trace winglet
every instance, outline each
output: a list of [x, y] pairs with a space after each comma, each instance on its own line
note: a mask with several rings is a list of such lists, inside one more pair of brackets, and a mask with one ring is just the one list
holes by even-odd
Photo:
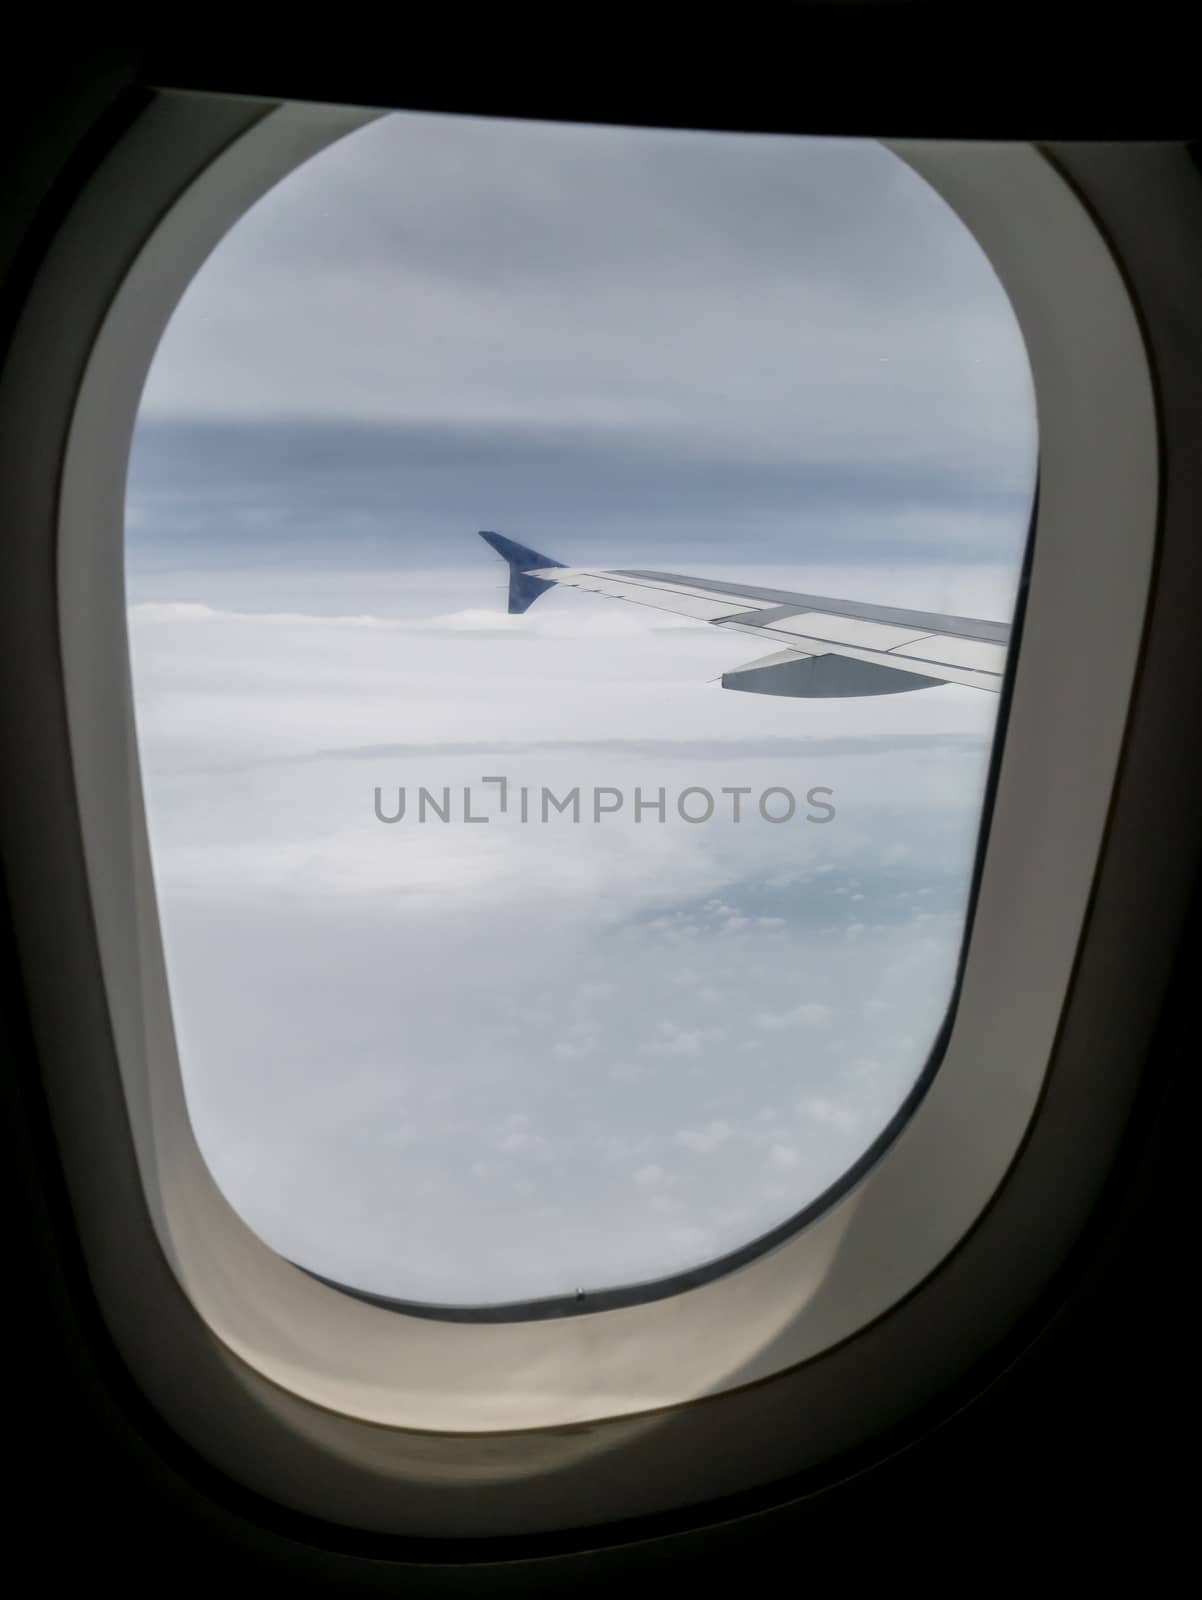
[[551, 582], [531, 576], [531, 570], [563, 567], [563, 563], [553, 560], [495, 532], [480, 530], [480, 537], [494, 549], [509, 565], [508, 610], [510, 614], [523, 614], [545, 590], [554, 586]]

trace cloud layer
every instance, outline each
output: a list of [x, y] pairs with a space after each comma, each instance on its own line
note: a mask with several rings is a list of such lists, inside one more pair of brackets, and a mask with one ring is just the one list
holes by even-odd
[[345, 139], [284, 180], [224, 239], [189, 290], [161, 346], [143, 403], [148, 417], [316, 418], [462, 430], [578, 428], [594, 439], [610, 430], [705, 457], [759, 463], [902, 464], [1022, 492], [1034, 439], [1030, 380], [1021, 338], [998, 281], [969, 233], [924, 181], [874, 142], [584, 128], [399, 113]]
[[[152, 603], [130, 613], [148, 802], [186, 1085], [202, 1148], [234, 1204], [270, 1243], [309, 1266], [381, 1292], [442, 1301], [508, 1299], [662, 1275], [736, 1247], [813, 1199], [880, 1133], [922, 1067], [950, 994], [994, 705], [960, 688], [837, 706], [726, 694], [708, 680], [740, 643], [703, 626], [657, 627], [654, 612], [560, 594], [517, 623], [477, 609], [464, 629], [449, 610], [407, 624], [369, 617], [258, 616]], [[631, 796], [690, 787], [832, 789], [832, 823], [714, 820], [701, 826], [632, 816]], [[607, 784], [627, 797], [624, 814], [598, 824], [500, 818], [483, 776], [499, 773], [537, 793]], [[416, 820], [418, 786], [474, 793], [488, 825]], [[405, 821], [381, 825], [372, 797], [410, 793]]]
[[[203, 1152], [233, 1204], [272, 1246], [317, 1271], [387, 1295], [461, 1303], [524, 1298], [656, 1277], [712, 1258], [779, 1224], [833, 1183], [882, 1131], [921, 1073], [952, 993], [996, 703], [956, 686], [859, 702], [807, 702], [723, 693], [713, 680], [757, 653], [754, 641], [614, 601], [557, 592], [519, 619], [503, 614], [504, 569], [473, 533], [491, 525], [570, 563], [650, 566], [864, 600], [1000, 618], [1011, 614], [1034, 479], [1034, 415], [1022, 341], [989, 264], [945, 205], [902, 163], [873, 144], [570, 128], [403, 114], [349, 137], [284, 181], [221, 244], [181, 303], [150, 374], [129, 483], [128, 591], [138, 725], [169, 973], [190, 1110]], [[607, 785], [627, 796], [621, 815], [596, 823], [377, 821], [372, 796], [477, 786], [490, 773], [537, 792]], [[832, 790], [833, 822], [634, 820], [629, 797], [697, 786]]]

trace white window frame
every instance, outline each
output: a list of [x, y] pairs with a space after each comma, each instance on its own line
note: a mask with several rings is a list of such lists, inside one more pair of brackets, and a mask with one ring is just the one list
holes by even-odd
[[[119, 1352], [154, 1406], [193, 1447], [237, 1481], [296, 1510], [384, 1533], [450, 1537], [541, 1531], [635, 1516], [729, 1494], [820, 1463], [891, 1425], [969, 1366], [1040, 1291], [1068, 1250], [1108, 1168], [1135, 1080], [1118, 1028], [1088, 1065], [1050, 1074], [1120, 770], [1155, 561], [1161, 481], [1156, 397], [1137, 313], [1110, 246], [1050, 153], [1025, 144], [890, 144], [951, 204], [987, 252], [1015, 308], [1033, 366], [1040, 436], [1040, 498], [1021, 639], [958, 1002], [940, 1068], [904, 1128], [853, 1188], [788, 1241], [732, 1273], [671, 1298], [589, 1315], [500, 1324], [443, 1323], [386, 1310], [340, 1294], [280, 1259], [235, 1214], [208, 1172], [191, 1131], [174, 1041], [138, 765], [125, 618], [123, 533], [126, 469], [140, 392], [163, 326], [207, 254], [257, 197], [306, 158], [380, 113], [162, 94], [131, 124], [60, 229], [15, 336], [6, 383], [28, 390], [73, 304], [93, 306], [84, 363], [51, 375], [72, 393], [69, 433], [57, 443], [57, 605], [66, 726], [47, 727], [37, 753], [48, 788], [12, 823], [30, 847], [10, 868], [15, 906], [62, 893], [60, 971], [99, 979], [108, 1016], [103, 1027], [82, 976], [73, 1011], [46, 946], [27, 968], [50, 1108], [92, 1285]], [[50, 861], [61, 835], [36, 820], [38, 798], [58, 817], [77, 805], [84, 875]], [[70, 908], [85, 906], [93, 927], [75, 950]]]

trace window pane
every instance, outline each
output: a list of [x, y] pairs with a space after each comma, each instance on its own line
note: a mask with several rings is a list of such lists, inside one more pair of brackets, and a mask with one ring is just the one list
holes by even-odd
[[[282, 1255], [353, 1288], [463, 1306], [591, 1291], [690, 1270], [749, 1243], [821, 1198], [891, 1125], [922, 1075], [954, 992], [1010, 616], [1034, 497], [1036, 435], [1030, 374], [1015, 317], [984, 255], [950, 209], [902, 162], [876, 143], [567, 126], [398, 113], [343, 139], [282, 182], [235, 226], [189, 288], [159, 348], [139, 416], [127, 507], [127, 574], [136, 706], [156, 879], [187, 1098], [201, 1149], [232, 1205]], [[952, 679], [885, 693], [889, 651], [923, 680], [934, 653]], [[814, 659], [864, 693], [816, 698]], [[769, 680], [722, 676], [777, 655]], [[621, 578], [556, 577], [549, 562]], [[948, 632], [946, 616], [998, 624]]]

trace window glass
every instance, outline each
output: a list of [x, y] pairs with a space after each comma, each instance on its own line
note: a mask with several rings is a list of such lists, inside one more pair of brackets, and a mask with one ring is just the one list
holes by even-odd
[[[987, 259], [943, 200], [877, 143], [544, 124], [397, 113], [344, 138], [277, 185], [225, 238], [185, 294], [157, 352], [138, 419], [127, 505], [127, 584], [137, 722], [163, 936], [188, 1105], [201, 1150], [231, 1204], [267, 1243], [302, 1266], [363, 1291], [456, 1307], [594, 1292], [698, 1268], [759, 1238], [820, 1200], [889, 1129], [921, 1080], [953, 993], [1036, 465], [1033, 389], [1017, 322]], [[896, 653], [916, 677], [902, 693], [880, 655]]]

